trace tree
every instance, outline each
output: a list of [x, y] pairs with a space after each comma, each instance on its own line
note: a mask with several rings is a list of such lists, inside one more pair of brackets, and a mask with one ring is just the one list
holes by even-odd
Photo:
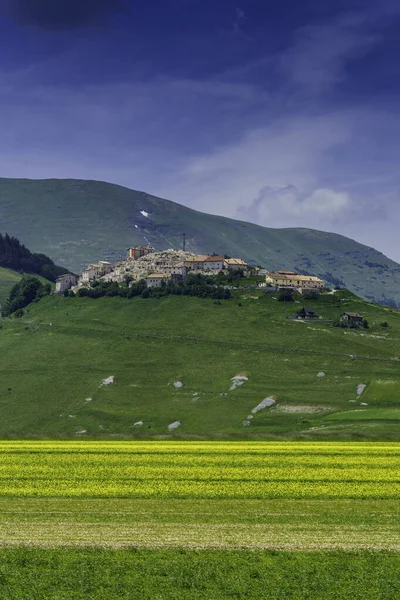
[[22, 309], [32, 302], [35, 302], [39, 300], [43, 297], [51, 293], [51, 288], [49, 284], [43, 284], [40, 280], [33, 276], [24, 276], [11, 290], [2, 312], [3, 316], [8, 316], [19, 309]]
[[369, 328], [369, 324], [367, 320], [368, 319], [364, 319], [362, 325], [364, 329], [368, 329]]

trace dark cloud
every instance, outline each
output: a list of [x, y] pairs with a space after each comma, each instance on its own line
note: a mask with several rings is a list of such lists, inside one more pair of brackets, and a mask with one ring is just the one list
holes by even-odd
[[82, 27], [101, 25], [108, 22], [110, 16], [126, 9], [128, 0], [4, 0], [3, 4], [8, 13], [20, 24], [35, 26], [43, 29], [52, 30], [72, 29]]

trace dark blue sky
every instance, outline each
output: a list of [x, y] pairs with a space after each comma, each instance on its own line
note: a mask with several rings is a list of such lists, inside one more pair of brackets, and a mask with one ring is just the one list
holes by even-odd
[[258, 0], [168, 0], [162, 1], [109, 0], [0, 0], [0, 154], [1, 176], [30, 177], [70, 177], [102, 179], [160, 195], [198, 209], [273, 226], [305, 226], [340, 232], [374, 246], [400, 261], [397, 227], [400, 218], [398, 161], [400, 153], [399, 95], [400, 3], [393, 0], [284, 0], [273, 2]]

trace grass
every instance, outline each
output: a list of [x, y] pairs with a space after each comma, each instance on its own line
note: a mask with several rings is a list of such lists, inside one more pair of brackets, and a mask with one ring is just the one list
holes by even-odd
[[[0, 178], [0, 206], [3, 230], [17, 237], [34, 252], [43, 252], [57, 263], [77, 273], [89, 263], [104, 259], [112, 261], [125, 255], [128, 247], [149, 242], [158, 250], [182, 247], [182, 232], [186, 233], [187, 249], [199, 253], [217, 253], [240, 257], [269, 269], [295, 269], [321, 276], [330, 282], [342, 281], [356, 293], [382, 302], [400, 304], [400, 277], [397, 264], [379, 252], [343, 236], [303, 228], [271, 229], [244, 222], [199, 212], [169, 201], [109, 183], [68, 179], [33, 180]], [[149, 213], [148, 217], [142, 216], [141, 211]], [[113, 209], [110, 222], [110, 205]]]
[[237, 551], [140, 550], [134, 548], [116, 551], [101, 549], [55, 549], [51, 550], [29, 549], [6, 549], [0, 551], [0, 594], [3, 600], [125, 600], [229, 600], [233, 598], [275, 600], [397, 600], [400, 593], [400, 559], [397, 554], [384, 552], [318, 552], [312, 553]]
[[[30, 307], [22, 319], [3, 319], [0, 334], [0, 437], [98, 437], [146, 438], [150, 437], [220, 439], [399, 439], [400, 378], [398, 372], [400, 353], [400, 312], [359, 300], [347, 291], [303, 303], [314, 307], [325, 320], [301, 324], [288, 319], [302, 304], [279, 302], [259, 291], [237, 291], [234, 299], [215, 306], [212, 300], [173, 296], [161, 299], [79, 298], [49, 297]], [[372, 326], [367, 330], [355, 331], [332, 328], [328, 320], [346, 309], [360, 311]], [[242, 424], [261, 401], [271, 395], [277, 404], [253, 415], [250, 427]], [[236, 390], [230, 391], [232, 376], [245, 373], [249, 380]], [[113, 384], [104, 387], [100, 382], [110, 376], [116, 377]], [[182, 424], [171, 434], [167, 426], [176, 420]], [[357, 384], [367, 385], [361, 398], [357, 398]], [[387, 330], [379, 325], [382, 321], [390, 322]], [[173, 385], [177, 380], [184, 384], [179, 389]]]

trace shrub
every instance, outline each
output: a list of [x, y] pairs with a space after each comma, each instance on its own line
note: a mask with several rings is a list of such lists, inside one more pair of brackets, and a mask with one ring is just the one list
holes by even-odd
[[381, 327], [385, 328], [389, 327], [388, 323], [385, 321], [381, 323], [380, 324]]
[[285, 289], [281, 291], [278, 297], [278, 301], [283, 302], [292, 302], [294, 301], [293, 294], [294, 296], [293, 290], [289, 289]]

